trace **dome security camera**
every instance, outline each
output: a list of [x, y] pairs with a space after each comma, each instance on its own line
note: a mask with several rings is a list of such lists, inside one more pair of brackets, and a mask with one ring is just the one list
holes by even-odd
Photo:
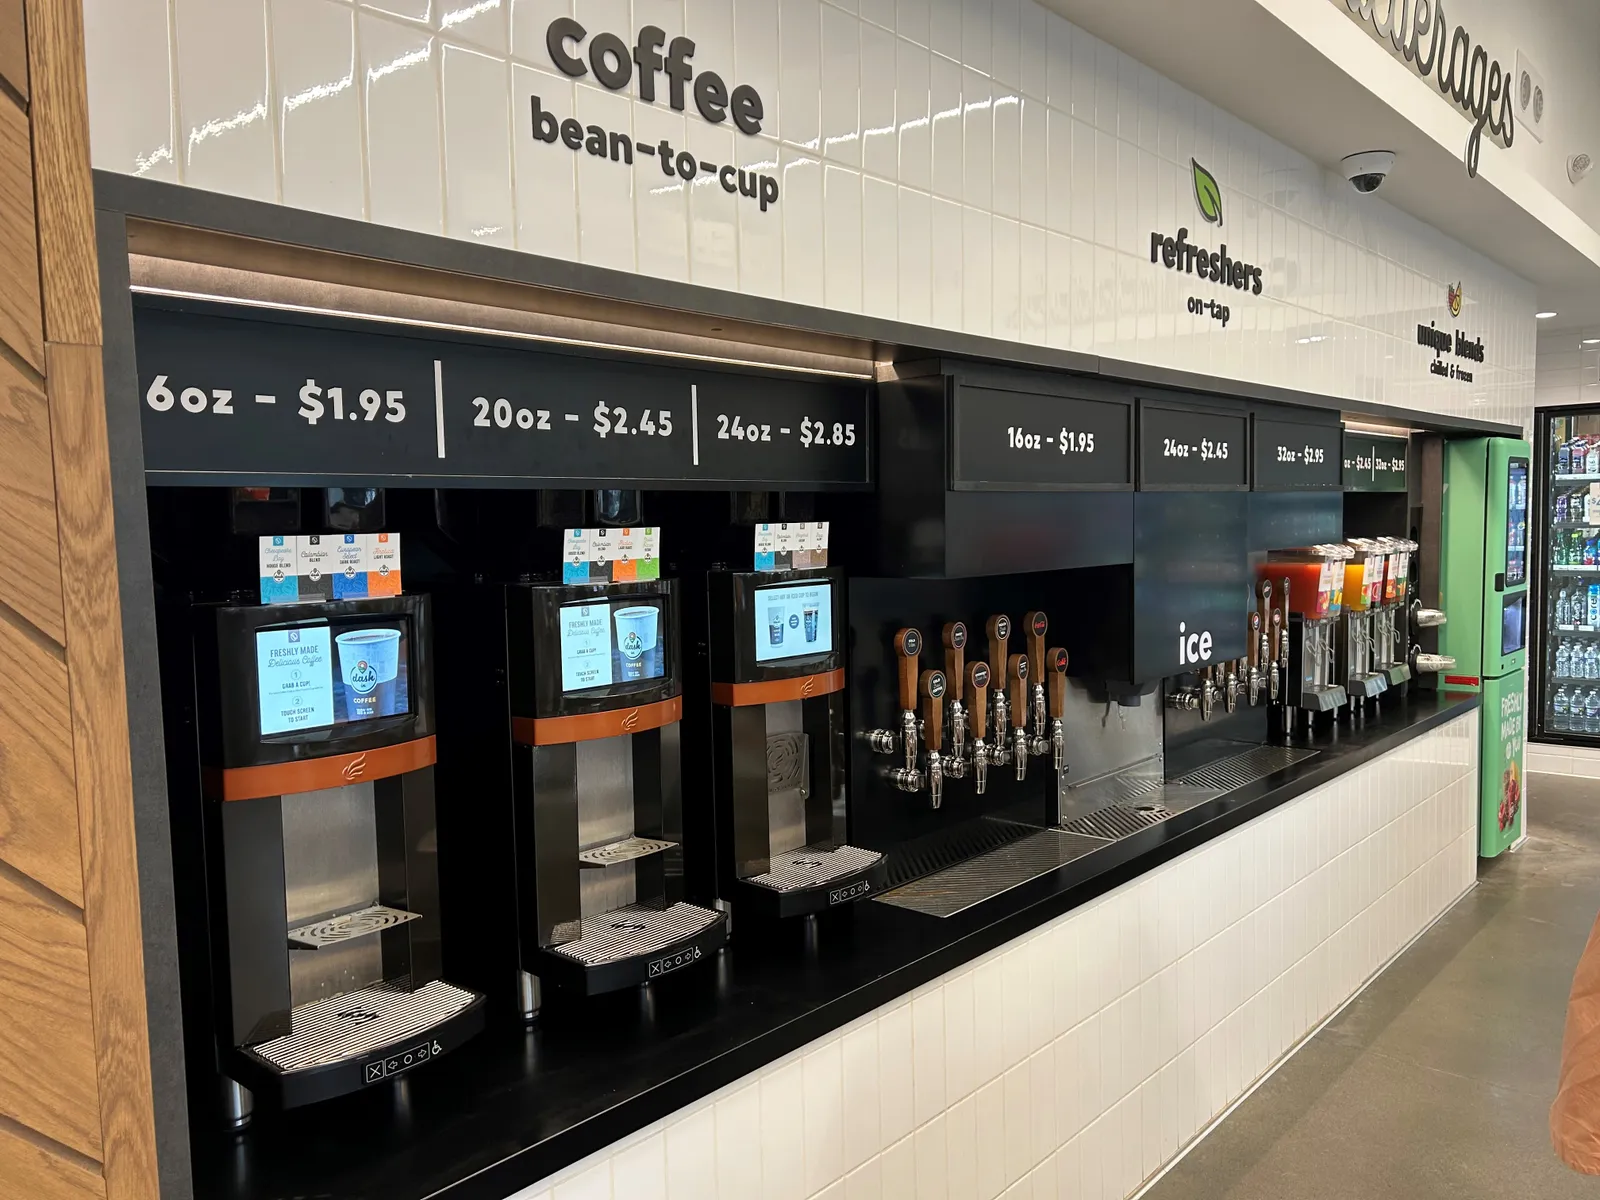
[[1341, 169], [1357, 193], [1368, 194], [1377, 191], [1394, 166], [1396, 155], [1393, 151], [1367, 151], [1348, 156], [1341, 160]]

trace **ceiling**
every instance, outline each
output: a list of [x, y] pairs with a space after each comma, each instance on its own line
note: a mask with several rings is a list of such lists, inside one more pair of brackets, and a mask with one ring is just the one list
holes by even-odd
[[[1397, 152], [1397, 166], [1380, 193], [1383, 199], [1462, 242], [1538, 286], [1540, 309], [1554, 309], [1560, 316], [1541, 325], [1541, 332], [1600, 326], [1600, 253], [1592, 257], [1579, 244], [1600, 244], [1595, 232], [1541, 188], [1521, 188], [1522, 199], [1538, 201], [1544, 221], [1488, 178], [1492, 146], [1485, 145], [1480, 177], [1469, 181], [1460, 157], [1470, 125], [1460, 120], [1461, 147], [1448, 149], [1266, 8], [1263, 0], [1206, 0], [1204, 20], [1196, 20], [1194, 0], [1042, 0], [1061, 15], [1331, 170], [1349, 153], [1380, 148]], [[1343, 21], [1348, 19], [1326, 0], [1300, 0], [1320, 4]]]

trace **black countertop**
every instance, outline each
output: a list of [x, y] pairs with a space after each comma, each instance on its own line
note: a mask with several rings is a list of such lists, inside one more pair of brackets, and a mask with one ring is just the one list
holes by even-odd
[[195, 1138], [196, 1195], [213, 1200], [503, 1200], [522, 1189], [1031, 929], [1474, 708], [1478, 696], [1447, 692], [1390, 704], [1361, 727], [1295, 739], [1321, 754], [1098, 850], [951, 918], [941, 919], [871, 901], [823, 918], [815, 947], [808, 950], [800, 923], [734, 940], [714, 964], [568, 1011], [551, 1011], [534, 1031], [494, 1027], [450, 1056], [392, 1086], [287, 1113], [260, 1113], [252, 1129], [235, 1139], [219, 1131]]

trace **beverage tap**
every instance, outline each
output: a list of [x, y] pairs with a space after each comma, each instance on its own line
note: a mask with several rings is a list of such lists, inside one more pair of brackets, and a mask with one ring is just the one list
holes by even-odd
[[946, 675], [937, 669], [922, 672], [920, 688], [923, 704], [922, 730], [927, 753], [925, 772], [932, 807], [937, 810], [941, 805], [945, 761], [941, 754], [943, 727], [943, 700], [947, 686]]
[[[1290, 638], [1291, 623], [1290, 618], [1290, 580], [1286, 576], [1282, 581], [1281, 626], [1278, 635], [1278, 666], [1283, 696], [1283, 701], [1286, 707], [1298, 702], [1298, 696], [1292, 696], [1289, 682]], [[1331, 664], [1332, 648], [1330, 643], [1326, 648], [1327, 657]]]
[[1067, 770], [1064, 720], [1066, 703], [1068, 655], [1064, 648], [1056, 647], [1049, 650], [1046, 655], [1049, 671], [1049, 699], [1051, 715], [1050, 745], [1052, 750], [1054, 770], [1061, 774]]
[[1047, 753], [1049, 748], [1048, 738], [1046, 685], [1045, 636], [1048, 630], [1048, 619], [1042, 611], [1031, 611], [1025, 617], [1032, 711], [1032, 728], [1031, 751], [1036, 755]]
[[990, 761], [997, 765], [1003, 765], [1010, 761], [1010, 751], [1007, 745], [1008, 709], [1006, 689], [1008, 662], [1008, 646], [1011, 629], [1010, 617], [994, 614], [986, 623], [989, 645], [989, 662], [992, 684], [990, 726], [995, 732], [995, 745], [991, 748]]
[[1279, 655], [1279, 644], [1284, 638], [1282, 615], [1278, 609], [1274, 608], [1271, 613], [1271, 636], [1270, 640], [1271, 652], [1268, 668], [1268, 686], [1269, 698], [1272, 703], [1278, 703], [1280, 699], [1280, 689], [1287, 694], [1287, 674], [1285, 670], [1280, 678]]
[[1268, 700], [1275, 703], [1278, 698], [1278, 684], [1276, 668], [1275, 610], [1272, 604], [1273, 585], [1270, 580], [1263, 580], [1260, 585], [1260, 610], [1258, 615], [1260, 626], [1258, 654], [1263, 681], [1267, 684]]
[[1008, 677], [1010, 684], [1010, 709], [1012, 721], [1012, 759], [1015, 769], [1015, 776], [1018, 782], [1025, 780], [1029, 750], [1027, 689], [1028, 677], [1028, 658], [1022, 654], [1010, 655], [1008, 667]]
[[1246, 659], [1241, 658], [1224, 665], [1222, 669], [1225, 676], [1223, 695], [1226, 710], [1230, 715], [1235, 711], [1239, 697], [1246, 687], [1245, 679]]
[[1166, 700], [1167, 707], [1179, 711], [1192, 712], [1198, 710], [1200, 703], [1200, 699], [1198, 689], [1185, 687], [1173, 689], [1167, 693]]
[[1202, 721], [1209, 721], [1214, 713], [1218, 692], [1214, 679], [1214, 668], [1208, 666], [1199, 671], [1199, 710]]
[[991, 749], [985, 744], [986, 725], [988, 713], [987, 696], [991, 675], [988, 664], [978, 660], [967, 667], [967, 680], [972, 692], [971, 723], [974, 739], [972, 745], [972, 760], [976, 793], [982, 796], [986, 791], [988, 766], [991, 760]]
[[1248, 704], [1253, 707], [1257, 705], [1264, 682], [1262, 664], [1266, 659], [1265, 634], [1260, 613], [1253, 611], [1250, 615], [1248, 647], [1248, 673], [1247, 680]]
[[918, 752], [917, 739], [916, 693], [918, 662], [921, 646], [921, 633], [913, 628], [903, 628], [896, 633], [893, 643], [897, 662], [898, 692], [901, 714], [898, 729], [875, 729], [867, 735], [870, 747], [877, 753], [892, 754], [899, 750], [903, 753], [903, 767], [896, 772], [916, 773]]
[[944, 765], [944, 773], [953, 778], [963, 778], [966, 770], [967, 714], [964, 704], [966, 627], [962, 621], [945, 623], [942, 632], [946, 678], [948, 690], [949, 752]]

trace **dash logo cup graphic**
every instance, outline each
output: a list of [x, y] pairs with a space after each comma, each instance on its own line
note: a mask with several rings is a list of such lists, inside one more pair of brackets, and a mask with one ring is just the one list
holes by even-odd
[[395, 686], [398, 673], [400, 631], [379, 628], [347, 632], [336, 636], [347, 719], [352, 721], [395, 714]]
[[616, 629], [617, 647], [621, 657], [621, 679], [630, 681], [651, 677], [647, 673], [647, 657], [656, 647], [658, 636], [659, 610], [653, 606], [637, 605], [616, 609], [613, 615]]

